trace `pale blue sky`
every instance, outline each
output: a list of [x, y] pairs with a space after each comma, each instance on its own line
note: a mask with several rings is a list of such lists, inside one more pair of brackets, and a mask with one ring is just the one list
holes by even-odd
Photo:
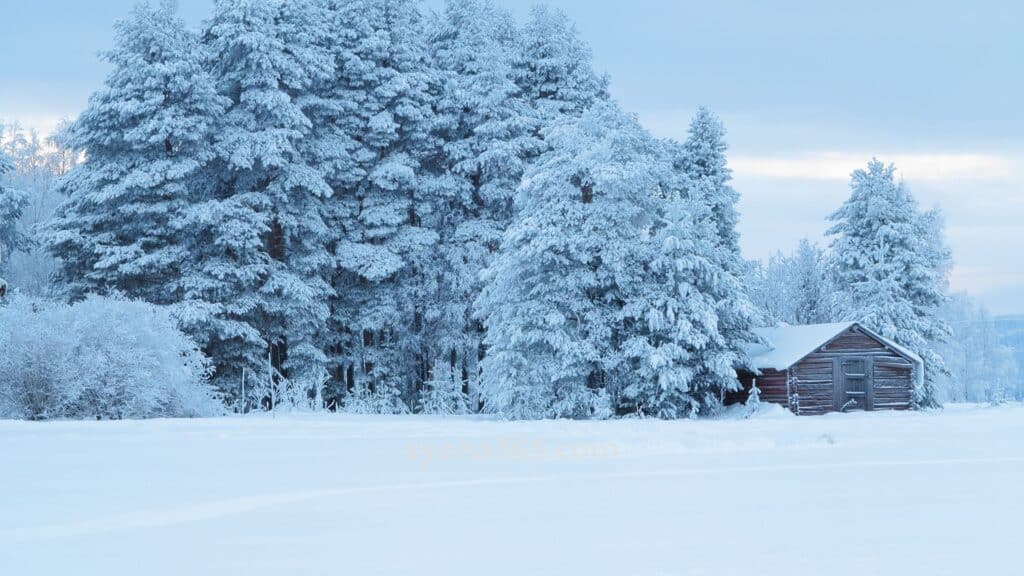
[[[968, 290], [998, 312], [1024, 312], [1024, 103], [1024, 39], [1018, 30], [1024, 19], [1024, 2], [876, 1], [846, 2], [635, 1], [549, 0], [569, 13], [594, 49], [596, 67], [611, 74], [613, 94], [659, 136], [683, 136], [689, 115], [702, 103], [722, 114], [729, 129], [737, 187], [743, 196], [743, 247], [749, 257], [763, 257], [777, 249], [790, 250], [801, 235], [818, 239], [825, 227], [824, 217], [846, 197], [846, 175], [874, 155], [896, 163], [923, 205], [939, 204], [945, 209], [957, 266], [952, 278], [953, 288]], [[0, 117], [47, 130], [61, 117], [73, 117], [102, 80], [106, 68], [94, 55], [111, 44], [111, 21], [126, 14], [135, 0], [84, 2], [77, 0], [0, 0]], [[183, 16], [196, 25], [206, 16], [212, 0], [179, 0]], [[533, 1], [496, 0], [524, 17]]]

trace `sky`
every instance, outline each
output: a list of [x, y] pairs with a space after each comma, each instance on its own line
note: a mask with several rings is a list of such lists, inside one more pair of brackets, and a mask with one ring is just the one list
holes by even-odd
[[[593, 49], [595, 66], [611, 76], [613, 95], [657, 136], [683, 138], [694, 109], [703, 104], [721, 115], [729, 131], [730, 159], [740, 200], [742, 245], [747, 258], [765, 258], [778, 251], [790, 252], [803, 236], [825, 244], [826, 217], [848, 196], [849, 173], [875, 157], [893, 164], [923, 207], [941, 206], [956, 264], [950, 279], [952, 290], [968, 292], [998, 314], [1024, 313], [1024, 66], [1023, 3], [983, 1], [969, 3], [944, 0], [763, 2], [654, 0], [550, 0], [546, 3], [566, 10]], [[0, 118], [47, 132], [62, 118], [73, 118], [102, 83], [107, 67], [95, 55], [112, 44], [111, 22], [127, 14], [135, 0], [33, 0], [0, 0], [4, 28], [0, 36]], [[179, 0], [181, 14], [196, 26], [207, 16], [213, 0]], [[534, 0], [495, 0], [525, 19]], [[425, 0], [427, 10], [441, 6], [441, 0]]]

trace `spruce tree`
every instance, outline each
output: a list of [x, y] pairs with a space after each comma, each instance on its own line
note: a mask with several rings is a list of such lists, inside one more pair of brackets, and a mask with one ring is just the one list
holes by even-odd
[[689, 178], [692, 188], [692, 193], [709, 206], [711, 219], [715, 226], [716, 240], [721, 252], [722, 263], [735, 273], [739, 273], [741, 261], [737, 228], [738, 217], [736, 206], [740, 197], [731, 186], [732, 173], [727, 164], [725, 134], [725, 128], [721, 121], [707, 109], [701, 107], [691, 122], [688, 137], [682, 144], [676, 158], [679, 167]]
[[611, 104], [599, 104], [578, 119], [567, 118], [548, 129], [544, 136], [551, 148], [526, 174], [516, 196], [516, 216], [504, 236], [500, 252], [485, 273], [487, 284], [476, 304], [488, 330], [485, 342], [489, 350], [482, 364], [482, 385], [486, 409], [512, 418], [593, 417], [609, 413], [608, 390], [620, 389], [629, 375], [617, 344], [623, 334], [621, 313], [628, 286], [641, 282], [642, 269], [635, 265], [645, 254], [644, 235], [653, 206], [653, 192], [658, 183], [659, 150], [656, 142], [630, 117]]
[[325, 44], [330, 31], [320, 3], [286, 3], [273, 0], [219, 0], [203, 38], [219, 93], [230, 102], [217, 127], [213, 160], [205, 175], [209, 188], [203, 201], [192, 207], [188, 219], [195, 248], [187, 279], [191, 306], [184, 315], [212, 354], [218, 370], [215, 380], [225, 391], [236, 391], [245, 377], [254, 400], [270, 407], [283, 399], [302, 403], [326, 378], [326, 361], [318, 340], [326, 325], [331, 288], [325, 279], [332, 260], [326, 249], [330, 231], [322, 218], [323, 202], [333, 194], [319, 167], [310, 164], [298, 148], [313, 126], [297, 100], [315, 82], [335, 72]]
[[210, 140], [214, 125], [226, 106], [204, 69], [197, 39], [174, 13], [174, 2], [166, 1], [155, 7], [140, 4], [127, 19], [115, 24], [115, 48], [103, 56], [113, 67], [102, 89], [93, 95], [85, 112], [59, 136], [66, 146], [86, 152], [86, 161], [70, 172], [59, 185], [68, 198], [57, 214], [46, 237], [50, 251], [61, 260], [58, 275], [71, 299], [80, 299], [87, 293], [118, 293], [165, 305], [181, 301], [186, 291], [180, 280], [191, 256], [188, 244], [190, 232], [182, 221], [182, 215], [196, 200], [195, 178], [212, 157]]
[[574, 25], [564, 12], [541, 5], [534, 8], [520, 36], [517, 67], [517, 81], [524, 96], [534, 107], [534, 130], [538, 135], [546, 124], [559, 121], [564, 116], [579, 116], [595, 104], [609, 99], [607, 76], [598, 75], [593, 69], [591, 49], [580, 38]]
[[718, 291], [715, 295], [718, 321], [718, 331], [724, 339], [726, 348], [738, 356], [738, 365], [743, 365], [746, 360], [742, 352], [749, 343], [759, 341], [752, 331], [758, 320], [758, 314], [741, 282], [746, 270], [739, 246], [739, 235], [736, 229], [738, 218], [736, 206], [740, 197], [731, 186], [731, 170], [727, 167], [725, 130], [720, 120], [705, 108], [701, 108], [691, 123], [688, 137], [682, 144], [668, 143], [673, 167], [680, 181], [679, 187], [687, 190], [689, 201], [705, 205], [712, 228], [711, 258], [722, 275], [716, 285]]
[[436, 169], [446, 177], [437, 197], [438, 209], [433, 223], [441, 241], [431, 272], [436, 279], [436, 291], [427, 316], [428, 332], [432, 334], [430, 356], [434, 358], [432, 380], [436, 382], [451, 377], [475, 391], [483, 333], [482, 325], [472, 317], [472, 302], [481, 289], [480, 272], [489, 264], [512, 215], [513, 196], [523, 172], [524, 158], [538, 146], [528, 132], [529, 105], [521, 96], [514, 77], [516, 30], [511, 16], [488, 0], [449, 0], [443, 13], [435, 16], [429, 31], [430, 60], [437, 76], [434, 133], [439, 146], [432, 160]]
[[919, 354], [925, 361], [924, 385], [915, 390], [914, 405], [921, 408], [938, 406], [933, 387], [937, 378], [944, 370], [942, 359], [934, 347], [950, 335], [950, 328], [937, 314], [945, 299], [946, 277], [951, 264], [950, 253], [944, 242], [941, 215], [935, 210], [922, 212], [903, 182], [895, 182], [895, 167], [873, 159], [865, 169], [856, 170], [852, 175], [851, 194], [842, 207], [830, 216], [833, 258], [831, 265], [837, 286], [843, 287], [837, 310], [845, 319], [863, 322], [869, 328]]
[[428, 296], [433, 290], [424, 273], [438, 237], [429, 224], [434, 212], [434, 194], [444, 183], [423, 168], [423, 160], [434, 145], [431, 139], [431, 82], [422, 19], [414, 0], [348, 0], [328, 3], [336, 36], [331, 51], [338, 72], [321, 90], [342, 106], [334, 115], [337, 123], [333, 138], [343, 149], [327, 178], [336, 193], [326, 208], [335, 265], [332, 283], [336, 296], [331, 300], [331, 314], [326, 345], [335, 382], [332, 393], [339, 401], [350, 390], [354, 397], [377, 396], [396, 411], [406, 410], [414, 401], [415, 390], [423, 378], [423, 317]]
[[694, 417], [708, 413], [719, 406], [722, 393], [738, 389], [735, 368], [741, 357], [721, 331], [718, 306], [722, 300], [740, 289], [734, 277], [720, 266], [715, 257], [714, 226], [707, 206], [691, 199], [670, 181], [663, 185], [664, 196], [658, 199], [656, 214], [638, 282], [629, 292], [622, 314], [631, 333], [622, 348], [630, 361], [631, 373], [620, 399], [620, 410], [664, 418]]

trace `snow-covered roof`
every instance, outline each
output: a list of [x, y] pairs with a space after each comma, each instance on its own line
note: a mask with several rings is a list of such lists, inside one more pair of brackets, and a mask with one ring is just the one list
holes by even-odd
[[756, 369], [784, 370], [792, 366], [817, 349], [852, 327], [857, 326], [866, 333], [883, 343], [898, 353], [910, 359], [920, 366], [924, 363], [917, 354], [865, 328], [856, 322], [843, 322], [827, 324], [783, 326], [755, 329], [755, 333], [765, 341], [767, 345], [760, 344], [749, 346], [745, 351]]

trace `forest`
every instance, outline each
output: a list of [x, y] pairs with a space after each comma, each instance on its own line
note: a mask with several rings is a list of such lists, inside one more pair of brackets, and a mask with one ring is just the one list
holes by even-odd
[[188, 27], [170, 2], [140, 5], [115, 25], [116, 43], [103, 57], [112, 70], [80, 116], [46, 139], [11, 122], [0, 127], [0, 273], [7, 288], [0, 312], [0, 417], [29, 419], [194, 416], [279, 410], [333, 411], [360, 414], [491, 414], [510, 419], [696, 418], [717, 414], [736, 381], [755, 327], [855, 320], [923, 357], [926, 369], [914, 406], [933, 409], [945, 402], [994, 402], [1024, 398], [1017, 358], [986, 310], [947, 286], [952, 262], [940, 209], [921, 207], [893, 165], [870, 157], [851, 176], [849, 198], [830, 215], [825, 247], [805, 239], [793, 252], [762, 261], [744, 260], [737, 231], [739, 191], [732, 186], [725, 125], [710, 109], [695, 109], [687, 139], [657, 139], [611, 97], [608, 77], [594, 68], [589, 48], [566, 13], [538, 6], [524, 23], [490, 0], [449, 0], [440, 12], [424, 11], [414, 0], [219, 0], [198, 31]]

